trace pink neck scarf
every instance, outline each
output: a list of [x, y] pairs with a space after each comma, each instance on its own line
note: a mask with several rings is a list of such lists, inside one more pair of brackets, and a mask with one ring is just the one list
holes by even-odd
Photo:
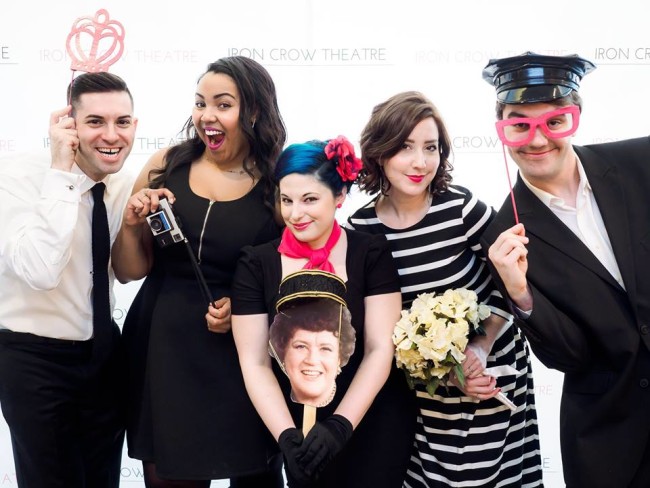
[[342, 231], [339, 224], [335, 222], [331, 233], [324, 247], [317, 249], [313, 249], [306, 243], [298, 240], [288, 228], [285, 228], [280, 245], [278, 249], [280, 253], [292, 258], [306, 258], [309, 260], [302, 269], [318, 269], [335, 274], [334, 268], [329, 260], [330, 252], [339, 239]]

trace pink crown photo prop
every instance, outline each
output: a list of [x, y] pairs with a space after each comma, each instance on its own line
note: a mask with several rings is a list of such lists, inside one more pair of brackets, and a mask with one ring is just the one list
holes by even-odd
[[125, 32], [121, 23], [110, 19], [108, 12], [104, 9], [99, 9], [93, 18], [89, 16], [76, 18], [66, 42], [66, 50], [72, 61], [71, 66], [72, 71], [82, 71], [91, 73], [104, 72], [122, 56], [124, 48], [124, 40]]

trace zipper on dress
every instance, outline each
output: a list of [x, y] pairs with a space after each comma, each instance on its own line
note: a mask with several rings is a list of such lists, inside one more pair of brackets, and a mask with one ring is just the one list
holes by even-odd
[[212, 206], [214, 202], [214, 200], [210, 200], [209, 203], [208, 208], [205, 215], [199, 239], [199, 243], [197, 261], [199, 265], [201, 263], [201, 259], [203, 239], [210, 211]]

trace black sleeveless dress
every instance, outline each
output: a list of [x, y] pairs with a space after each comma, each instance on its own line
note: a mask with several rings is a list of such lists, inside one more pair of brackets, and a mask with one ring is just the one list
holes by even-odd
[[[171, 479], [217, 479], [247, 475], [267, 470], [268, 460], [277, 453], [277, 445], [257, 414], [246, 392], [232, 335], [209, 332], [205, 319], [208, 305], [201, 294], [185, 245], [178, 243], [161, 249], [154, 243], [154, 264], [128, 312], [123, 329], [123, 335], [127, 351], [129, 388], [127, 440], [129, 457], [155, 463], [160, 477]], [[189, 187], [190, 165], [185, 165], [171, 172], [165, 186], [175, 193], [174, 213], [180, 219], [183, 231], [189, 241], [214, 298], [231, 295], [231, 283], [240, 249], [246, 245], [263, 243], [279, 236], [280, 232], [270, 209], [265, 205], [262, 185], [258, 184], [245, 196], [235, 201], [213, 202], [193, 193]]]

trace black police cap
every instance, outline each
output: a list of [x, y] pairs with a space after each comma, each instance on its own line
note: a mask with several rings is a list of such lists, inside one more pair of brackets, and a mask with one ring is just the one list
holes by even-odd
[[527, 52], [521, 55], [498, 59], [491, 59], [482, 72], [483, 79], [495, 87], [498, 100], [503, 103], [512, 104], [546, 102], [567, 96], [574, 90], [578, 90], [581, 79], [596, 67], [593, 63], [575, 54], [566, 56], [554, 56], [542, 55], [531, 52]]

